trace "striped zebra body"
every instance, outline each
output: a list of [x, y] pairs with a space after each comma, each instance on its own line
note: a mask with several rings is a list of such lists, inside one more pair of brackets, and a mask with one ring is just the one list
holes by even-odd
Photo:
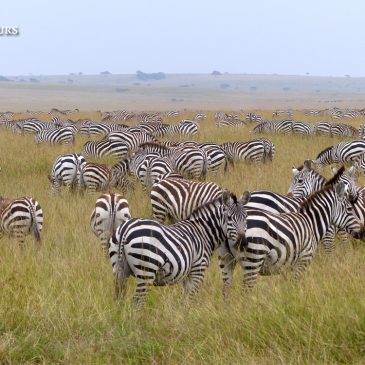
[[263, 122], [263, 117], [254, 113], [247, 113], [246, 115], [246, 119], [248, 122], [252, 122], [257, 123]]
[[103, 140], [101, 141], [88, 141], [84, 144], [82, 154], [86, 157], [92, 156], [99, 158], [110, 156], [119, 159], [125, 158], [128, 153], [128, 146], [122, 142], [118, 141]]
[[321, 169], [323, 166], [328, 165], [335, 163], [353, 163], [357, 161], [361, 155], [365, 153], [365, 141], [361, 140], [346, 142], [342, 142], [336, 145], [327, 148], [320, 152], [314, 161], [312, 161], [318, 169]]
[[223, 120], [219, 120], [216, 122], [216, 126], [217, 128], [226, 127], [238, 128], [247, 126], [245, 122], [238, 119], [225, 119]]
[[244, 205], [249, 198], [249, 193], [245, 193], [239, 200], [233, 195], [227, 192], [221, 197], [206, 204], [194, 211], [188, 219], [169, 226], [162, 225], [156, 221], [144, 219], [131, 219], [117, 228], [111, 239], [109, 253], [112, 264], [116, 287], [115, 295], [117, 299], [120, 293], [124, 300], [126, 289], [126, 283], [128, 276], [133, 275], [137, 282], [137, 287], [134, 297], [135, 302], [139, 305], [143, 304], [148, 286], [173, 284], [183, 282], [185, 296], [190, 296], [198, 291], [206, 270], [210, 263], [212, 254], [219, 244], [226, 240], [233, 246], [239, 246], [245, 241], [246, 221], [246, 214]]
[[111, 176], [111, 172], [108, 166], [100, 164], [86, 162], [83, 166], [80, 171], [78, 185], [80, 191], [87, 189], [88, 193], [90, 194], [100, 190], [100, 191], [105, 192], [110, 186]]
[[13, 200], [5, 199], [0, 197], [0, 238], [5, 233], [16, 238], [21, 246], [23, 246], [25, 241], [25, 236], [30, 233], [33, 237], [36, 243], [40, 243], [41, 239], [40, 235], [43, 227], [43, 212], [39, 204], [35, 199], [28, 197], [18, 198]]
[[94, 123], [89, 123], [81, 127], [80, 132], [80, 134], [85, 135], [89, 137], [105, 137], [109, 134], [113, 132], [120, 131], [124, 131], [129, 128], [127, 125], [115, 124], [98, 123], [92, 122]]
[[157, 137], [169, 136], [174, 135], [194, 135], [198, 133], [198, 128], [197, 124], [190, 120], [183, 120], [177, 125], [169, 125], [163, 124], [160, 128], [156, 129], [153, 135]]
[[161, 157], [168, 157], [172, 162], [175, 167], [176, 171], [181, 174], [194, 179], [205, 179], [208, 170], [209, 164], [209, 159], [207, 155], [203, 149], [197, 148], [189, 145], [185, 147], [179, 148], [168, 148], [161, 144], [155, 143], [145, 143], [141, 145], [139, 147], [147, 152], [155, 152], [159, 153]]
[[131, 133], [129, 132], [113, 132], [108, 135], [107, 139], [111, 141], [117, 141], [122, 142], [132, 151], [137, 149], [141, 144], [149, 142], [157, 142], [157, 139], [153, 136], [149, 134], [142, 132]]
[[293, 112], [290, 110], [277, 110], [272, 113], [272, 117], [273, 119], [277, 117], [278, 116], [286, 115], [290, 118], [294, 117], [293, 116]]
[[198, 113], [194, 116], [194, 120], [197, 121], [201, 121], [207, 119], [207, 116], [203, 113]]
[[246, 245], [241, 252], [233, 247], [222, 247], [220, 254], [220, 267], [222, 267], [225, 293], [229, 292], [235, 263], [228, 262], [223, 250], [229, 250], [244, 270], [244, 286], [250, 288], [254, 286], [259, 272], [269, 273], [278, 272], [284, 265], [293, 266], [295, 270], [295, 278], [299, 279], [311, 261], [317, 249], [318, 243], [324, 236], [332, 224], [344, 229], [356, 238], [361, 238], [365, 228], [358, 220], [349, 201], [346, 197], [346, 185], [341, 182], [336, 185], [327, 187], [312, 195], [301, 204], [299, 212], [283, 214], [274, 214], [260, 210], [247, 208], [248, 215], [247, 220]]
[[47, 176], [51, 184], [51, 190], [55, 193], [59, 193], [62, 185], [66, 185], [69, 190], [73, 190], [77, 185], [78, 175], [81, 169], [86, 162], [84, 156], [77, 154], [65, 154], [67, 155], [62, 155], [57, 158], [52, 168], [51, 174]]
[[312, 135], [316, 134], [316, 130], [317, 126], [316, 124], [309, 123], [298, 121], [293, 121], [292, 124], [292, 132], [293, 134], [306, 135]]
[[234, 165], [234, 161], [226, 152], [221, 146], [215, 143], [210, 143], [198, 143], [198, 147], [202, 149], [206, 152], [209, 162], [208, 171], [214, 173], [218, 173], [218, 172], [224, 163], [224, 172], [226, 172], [228, 168], [228, 163], [232, 166]]
[[275, 147], [271, 141], [266, 139], [256, 139], [246, 142], [227, 142], [222, 144], [221, 146], [225, 152], [231, 159], [236, 160], [250, 160], [256, 163], [264, 162], [269, 159], [272, 160], [273, 156], [275, 153]]
[[252, 131], [252, 133], [280, 133], [287, 134], [292, 133], [292, 125], [293, 121], [289, 120], [284, 120], [282, 121], [265, 121], [256, 125]]
[[65, 144], [74, 143], [75, 139], [75, 131], [73, 128], [69, 127], [63, 127], [65, 128], [61, 128], [52, 130], [43, 130], [37, 133], [35, 138], [35, 142], [38, 144], [44, 142], [50, 143], [53, 144]]
[[106, 251], [109, 247], [109, 241], [116, 228], [131, 218], [128, 202], [121, 194], [104, 194], [96, 200], [95, 208], [93, 210], [90, 219], [90, 223], [92, 231], [100, 240], [103, 250]]
[[189, 180], [177, 175], [168, 175], [152, 186], [151, 193], [152, 217], [156, 220], [162, 223], [166, 221], [175, 222], [185, 219], [198, 207], [222, 195], [223, 188], [212, 182], [198, 182]]

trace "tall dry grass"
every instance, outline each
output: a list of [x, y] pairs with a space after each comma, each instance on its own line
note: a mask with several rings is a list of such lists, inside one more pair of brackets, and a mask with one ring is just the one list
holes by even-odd
[[[360, 364], [365, 363], [365, 325], [364, 274], [365, 250], [362, 243], [352, 241], [345, 245], [337, 245], [334, 255], [326, 258], [320, 251], [299, 286], [281, 276], [259, 277], [257, 288], [246, 294], [241, 289], [242, 272], [236, 268], [232, 298], [229, 303], [224, 302], [221, 294], [222, 284], [216, 258], [212, 262], [201, 290], [193, 302], [186, 306], [182, 304], [179, 286], [151, 288], [146, 307], [140, 312], [135, 312], [131, 298], [134, 290], [134, 279], [129, 279], [126, 305], [116, 304], [113, 300], [113, 280], [110, 263], [103, 255], [99, 244], [89, 228], [89, 217], [97, 196], [68, 195], [64, 190], [60, 196], [53, 196], [49, 190], [47, 176], [56, 157], [61, 153], [81, 151], [84, 140], [78, 136], [76, 146], [60, 146], [34, 145], [32, 136], [17, 136], [0, 129], [0, 195], [14, 197], [29, 195], [38, 199], [44, 211], [45, 220], [41, 249], [35, 250], [29, 237], [25, 251], [21, 252], [14, 241], [7, 238], [1, 239], [0, 280], [0, 362], [12, 364], [37, 363], [103, 364], [107, 363], [136, 364], [329, 364], [339, 363]], [[267, 189], [285, 193], [289, 186], [292, 165], [300, 165], [304, 159], [314, 157], [322, 149], [339, 141], [331, 138], [270, 135], [278, 150], [273, 163], [259, 167], [245, 163], [238, 164], [226, 174], [221, 173], [208, 178], [239, 194], [245, 190]], [[241, 130], [215, 129], [212, 113], [208, 113], [208, 120], [202, 122], [198, 140], [219, 142], [250, 139], [249, 127]], [[138, 186], [128, 197], [133, 216], [150, 217], [150, 202]]]

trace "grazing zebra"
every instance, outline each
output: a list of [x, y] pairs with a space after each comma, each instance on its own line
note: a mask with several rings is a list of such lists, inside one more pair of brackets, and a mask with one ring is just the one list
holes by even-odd
[[35, 142], [38, 144], [42, 142], [45, 142], [53, 144], [59, 143], [61, 144], [65, 144], [74, 143], [75, 141], [75, 132], [74, 128], [70, 127], [65, 127], [63, 128], [56, 129], [50, 130], [43, 130], [37, 133], [35, 138]]
[[78, 176], [78, 188], [81, 192], [86, 189], [90, 195], [91, 194], [97, 191], [101, 191], [104, 192], [113, 187], [116, 188], [120, 188], [124, 192], [131, 188], [130, 184], [127, 178], [123, 175], [120, 172], [117, 168], [110, 168], [106, 165], [86, 162], [87, 163], [83, 165]]
[[245, 192], [239, 200], [231, 193], [225, 192], [222, 196], [198, 208], [185, 220], [169, 226], [162, 225], [156, 221], [144, 219], [131, 219], [117, 228], [110, 241], [109, 255], [111, 259], [115, 281], [115, 298], [118, 299], [120, 292], [124, 300], [126, 289], [126, 282], [129, 276], [133, 275], [137, 282], [137, 288], [133, 298], [138, 306], [143, 305], [147, 292], [148, 286], [155, 284], [160, 286], [179, 282], [183, 283], [185, 297], [189, 297], [198, 291], [206, 270], [210, 263], [212, 254], [221, 242], [227, 240], [232, 247], [240, 247], [245, 243], [246, 220], [247, 216], [244, 205], [249, 199], [249, 193]]
[[97, 199], [94, 210], [92, 212], [90, 219], [91, 228], [93, 232], [100, 240], [102, 248], [106, 253], [109, 246], [109, 241], [116, 228], [131, 218], [128, 202], [121, 194], [104, 194]]
[[208, 169], [210, 161], [204, 149], [197, 148], [189, 145], [185, 147], [179, 148], [169, 148], [157, 143], [145, 143], [141, 144], [139, 148], [148, 152], [155, 152], [159, 153], [161, 157], [168, 157], [172, 162], [176, 170], [181, 174], [193, 179], [205, 179]]
[[86, 162], [84, 156], [77, 154], [65, 154], [67, 155], [62, 155], [57, 158], [52, 168], [51, 174], [47, 176], [51, 184], [51, 190], [55, 193], [59, 193], [62, 185], [66, 185], [69, 190], [74, 190], [77, 184], [78, 176], [79, 172]]
[[149, 142], [157, 142], [157, 139], [152, 135], [148, 134], [144, 132], [137, 132], [133, 133], [127, 132], [113, 132], [108, 135], [107, 139], [111, 141], [117, 141], [122, 142], [127, 146], [129, 150], [136, 150], [141, 144]]
[[290, 118], [294, 117], [293, 116], [293, 112], [290, 110], [277, 110], [272, 113], [272, 117], [273, 119], [278, 116], [282, 115], [286, 115]]
[[212, 182], [197, 182], [186, 179], [179, 175], [172, 174], [166, 176], [158, 182], [153, 185], [151, 191], [151, 195], [152, 215], [154, 219], [162, 223], [166, 221], [175, 222], [185, 219], [199, 206], [222, 195], [223, 188]]
[[224, 172], [226, 172], [228, 168], [229, 163], [232, 167], [234, 164], [234, 160], [226, 152], [221, 146], [215, 143], [211, 143], [205, 142], [207, 143], [198, 143], [197, 146], [205, 151], [209, 161], [208, 171], [216, 174], [224, 163]]
[[321, 169], [323, 166], [332, 164], [337, 163], [355, 163], [359, 159], [361, 155], [365, 153], [365, 141], [361, 140], [356, 140], [358, 141], [342, 142], [333, 146], [328, 147], [319, 153], [314, 161], [312, 161], [317, 169]]
[[[325, 121], [320, 121], [317, 125], [316, 132], [317, 134], [322, 135], [327, 135], [332, 137], [336, 136], [337, 137], [352, 137], [357, 136], [358, 132], [354, 127], [346, 124], [340, 123], [332, 123]], [[361, 135], [360, 138], [361, 140]]]
[[252, 133], [282, 133], [287, 134], [292, 133], [292, 127], [293, 121], [289, 120], [285, 120], [283, 121], [265, 121], [260, 123], [253, 128]]
[[[364, 233], [364, 226], [359, 221], [355, 214], [351, 204], [346, 197], [346, 184], [340, 181], [337, 185], [326, 187], [312, 195], [301, 204], [299, 212], [282, 214], [273, 214], [266, 211], [247, 208], [247, 222], [246, 241], [244, 247], [241, 247], [241, 251], [235, 247], [222, 245], [220, 252], [220, 265], [222, 269], [225, 295], [229, 293], [236, 260], [244, 270], [244, 287], [252, 288], [255, 284], [259, 272], [269, 273], [277, 272], [285, 265], [293, 266], [295, 271], [295, 279], [300, 279], [316, 252], [318, 244], [332, 224], [345, 230], [356, 238], [361, 238]], [[231, 261], [230, 255], [236, 259]], [[231, 253], [226, 256], [225, 252]]]
[[263, 122], [263, 117], [254, 113], [247, 113], [246, 116], [246, 120], [249, 122], [253, 122], [258, 123]]
[[111, 156], [116, 158], [121, 159], [126, 157], [128, 153], [128, 146], [122, 142], [118, 141], [103, 140], [101, 141], [88, 141], [84, 144], [83, 148], [82, 153], [85, 157], [93, 156], [94, 157], [100, 158], [108, 156]]
[[197, 121], [199, 121], [207, 119], [207, 116], [203, 113], [198, 113], [194, 116], [194, 120]]
[[293, 134], [306, 135], [312, 135], [316, 134], [316, 130], [317, 126], [316, 124], [309, 123], [298, 121], [293, 121], [292, 124], [292, 132]]
[[40, 236], [43, 225], [43, 212], [39, 203], [35, 199], [28, 197], [24, 197], [11, 200], [0, 197], [0, 239], [5, 233], [16, 238], [21, 246], [23, 246], [25, 241], [25, 235], [31, 233], [35, 242], [39, 244], [42, 241]]
[[275, 146], [270, 140], [262, 138], [264, 139], [256, 139], [246, 142], [227, 142], [220, 145], [230, 159], [237, 160], [241, 159], [244, 160], [250, 160], [256, 163], [264, 162], [268, 160], [272, 160], [275, 153]]
[[177, 125], [172, 125], [164, 124], [162, 125], [153, 132], [153, 135], [157, 137], [169, 136], [174, 135], [194, 135], [198, 133], [198, 128], [197, 124], [190, 120], [183, 120]]
[[232, 118], [232, 119], [217, 120], [216, 125], [217, 128], [226, 127], [234, 127], [232, 128], [244, 127], [246, 126], [246, 122], [242, 121], [241, 120]]
[[80, 129], [80, 134], [90, 137], [96, 136], [97, 137], [105, 137], [109, 134], [113, 132], [120, 131], [125, 131], [129, 128], [127, 125], [119, 124], [113, 124], [97, 123], [90, 121], [88, 123], [84, 123]]

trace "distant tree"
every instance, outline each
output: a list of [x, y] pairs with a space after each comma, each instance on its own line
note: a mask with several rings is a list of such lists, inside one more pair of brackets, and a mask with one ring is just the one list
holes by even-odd
[[153, 80], [158, 80], [165, 79], [166, 77], [166, 76], [163, 72], [153, 73], [145, 73], [137, 69], [136, 74], [137, 79], [144, 81]]
[[127, 88], [116, 88], [115, 91], [119, 93], [127, 92], [130, 90]]
[[216, 70], [212, 70], [214, 71], [210, 74], [216, 76], [222, 75], [220, 74], [222, 73]]
[[0, 81], [9, 81], [11, 80], [5, 77], [0, 75]]
[[107, 71], [100, 72], [101, 75], [107, 75], [112, 74], [110, 72], [106, 70]]
[[30, 78], [29, 81], [35, 83], [41, 82], [38, 80], [39, 79], [34, 78]]

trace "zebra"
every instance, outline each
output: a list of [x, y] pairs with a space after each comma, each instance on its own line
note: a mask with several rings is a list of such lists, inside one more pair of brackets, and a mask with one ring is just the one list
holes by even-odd
[[258, 133], [282, 133], [287, 134], [292, 133], [292, 127], [293, 121], [291, 120], [284, 120], [282, 121], [266, 121], [262, 122], [255, 126], [251, 132], [255, 134]]
[[128, 180], [125, 176], [121, 174], [119, 170], [115, 168], [110, 168], [106, 165], [87, 162], [80, 170], [80, 172], [78, 175], [78, 190], [81, 192], [86, 189], [89, 194], [95, 193], [96, 191], [100, 191], [105, 192], [111, 188], [120, 188], [124, 192], [130, 189], [131, 185]]
[[35, 142], [38, 144], [42, 142], [47, 142], [53, 144], [57, 143], [64, 144], [74, 143], [75, 141], [75, 132], [74, 128], [70, 127], [64, 127], [62, 128], [50, 130], [43, 130], [37, 133], [35, 138]]
[[93, 232], [100, 240], [103, 251], [106, 253], [109, 247], [109, 241], [116, 228], [131, 218], [128, 201], [120, 194], [110, 193], [112, 194], [102, 194], [96, 201], [95, 208], [94, 208], [90, 217], [90, 225]]
[[166, 147], [161, 144], [153, 143], [145, 143], [141, 144], [139, 148], [144, 150], [148, 152], [155, 152], [159, 153], [162, 157], [166, 157], [170, 158], [176, 169], [180, 174], [185, 175], [190, 178], [197, 179], [205, 179], [206, 177], [210, 161], [204, 149], [197, 148], [190, 146], [179, 148], [170, 148]]
[[[346, 186], [344, 182], [339, 182], [338, 184], [326, 187], [320, 190], [301, 203], [299, 212], [282, 214], [274, 214], [261, 210], [247, 208], [247, 222], [246, 241], [241, 250], [231, 245], [222, 245], [219, 253], [220, 261], [220, 266], [222, 270], [225, 296], [229, 293], [236, 260], [244, 270], [244, 288], [251, 288], [256, 284], [257, 276], [260, 271], [269, 274], [279, 271], [285, 265], [294, 266], [294, 278], [298, 281], [311, 261], [317, 249], [318, 243], [324, 236], [331, 225], [344, 229], [355, 238], [362, 238], [364, 234], [364, 227], [355, 215], [353, 208], [346, 195]], [[232, 255], [235, 260], [231, 259]]]
[[233, 118], [231, 119], [217, 120], [216, 125], [217, 128], [226, 127], [230, 127], [234, 128], [245, 127], [247, 123], [238, 119], [233, 119]]
[[194, 135], [198, 133], [198, 125], [192, 121], [190, 120], [183, 120], [177, 125], [169, 125], [165, 124], [156, 129], [153, 134], [156, 137], [160, 137], [174, 135]]
[[[328, 135], [332, 137], [336, 136], [341, 137], [352, 137], [357, 136], [358, 132], [354, 127], [346, 124], [340, 123], [332, 123], [325, 121], [320, 121], [317, 125], [316, 132], [320, 135]], [[361, 135], [360, 138], [361, 140]]]
[[166, 176], [152, 186], [151, 193], [150, 192], [152, 211], [152, 218], [164, 224], [166, 220], [170, 222], [176, 222], [185, 219], [199, 206], [222, 195], [223, 189], [213, 182], [198, 182], [189, 180], [184, 178], [180, 175], [175, 174], [171, 174]]
[[253, 122], [258, 123], [263, 122], [263, 117], [254, 113], [247, 113], [246, 116], [246, 120], [249, 122]]
[[272, 119], [273, 119], [278, 116], [282, 115], [286, 115], [290, 118], [294, 117], [293, 116], [293, 111], [289, 110], [277, 110], [272, 113]]
[[363, 140], [365, 135], [365, 123], [361, 123], [363, 124], [360, 124], [358, 131], [359, 138]]
[[84, 124], [80, 129], [80, 134], [90, 137], [96, 136], [97, 137], [105, 137], [109, 134], [113, 132], [122, 131], [120, 132], [125, 131], [129, 128], [127, 125], [119, 124], [114, 124], [96, 123], [91, 121], [88, 123], [84, 123]]
[[122, 142], [127, 146], [129, 150], [136, 150], [141, 144], [149, 142], [157, 142], [157, 140], [153, 135], [142, 132], [131, 133], [129, 132], [113, 132], [108, 135], [107, 139], [111, 141], [117, 141]]
[[357, 141], [343, 142], [336, 145], [331, 146], [325, 149], [318, 154], [315, 160], [312, 161], [315, 167], [320, 170], [323, 166], [328, 165], [335, 163], [339, 164], [348, 162], [351, 163], [355, 163], [359, 159], [361, 155], [365, 153], [365, 141], [361, 140], [355, 140]]
[[152, 220], [142, 219], [131, 219], [117, 228], [111, 238], [109, 251], [115, 280], [115, 296], [117, 300], [121, 292], [124, 301], [126, 289], [126, 281], [130, 275], [136, 276], [137, 286], [134, 296], [134, 300], [138, 307], [143, 305], [147, 292], [148, 286], [154, 284], [160, 286], [182, 282], [186, 299], [198, 291], [206, 270], [210, 263], [212, 254], [221, 242], [227, 240], [231, 246], [240, 247], [245, 243], [246, 219], [245, 203], [249, 200], [249, 193], [245, 192], [239, 199], [232, 193], [224, 192], [222, 196], [198, 208], [187, 219], [173, 225], [167, 226]]
[[115, 158], [122, 159], [126, 157], [129, 151], [128, 146], [122, 142], [114, 140], [113, 141], [107, 140], [100, 141], [88, 141], [84, 144], [83, 148], [82, 153], [85, 157], [93, 156], [94, 157], [100, 158], [108, 156], [111, 156]]
[[72, 153], [74, 154], [69, 154], [61, 155], [57, 158], [52, 168], [50, 176], [48, 174], [48, 179], [51, 185], [51, 191], [54, 193], [59, 193], [62, 185], [66, 185], [69, 190], [74, 190], [77, 184], [78, 179], [78, 175], [81, 169], [82, 169], [86, 162], [86, 161], [83, 155]]
[[198, 113], [194, 116], [194, 120], [197, 121], [201, 121], [207, 119], [207, 118], [206, 114], [202, 113]]
[[234, 166], [234, 159], [226, 153], [226, 152], [219, 144], [208, 142], [203, 143], [198, 143], [197, 146], [205, 151], [209, 161], [208, 171], [216, 174], [224, 163], [224, 172], [226, 172], [228, 168], [228, 163], [230, 166]]
[[292, 124], [292, 132], [293, 134], [306, 135], [312, 135], [316, 134], [316, 130], [317, 126], [316, 124], [308, 123], [300, 121], [293, 121]]
[[247, 142], [227, 142], [220, 145], [230, 159], [237, 160], [241, 159], [244, 160], [250, 160], [256, 163], [264, 162], [268, 160], [272, 160], [275, 153], [275, 146], [270, 140], [262, 138], [263, 139], [257, 139], [251, 140]]
[[25, 235], [31, 233], [35, 242], [39, 245], [41, 242], [41, 233], [43, 226], [43, 211], [38, 201], [30, 197], [23, 197], [15, 199], [9, 199], [0, 197], [0, 239], [5, 233], [11, 236], [15, 236], [20, 246], [23, 247], [25, 240]]

